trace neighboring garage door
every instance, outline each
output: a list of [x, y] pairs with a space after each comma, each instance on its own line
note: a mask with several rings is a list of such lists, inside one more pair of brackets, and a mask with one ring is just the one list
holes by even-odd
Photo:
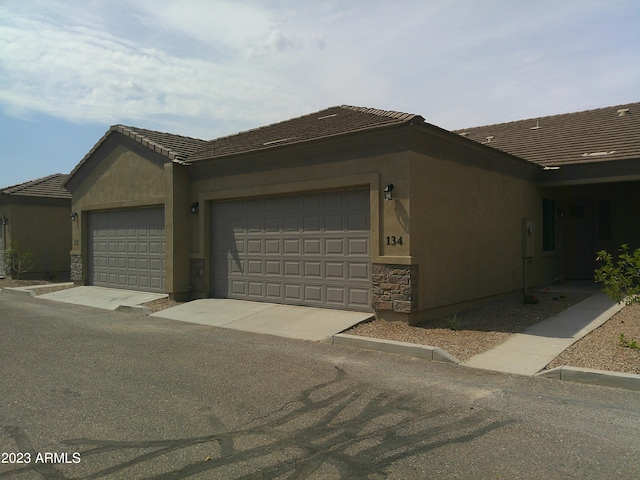
[[214, 202], [211, 211], [212, 292], [214, 297], [239, 299], [343, 309], [368, 310], [371, 305], [371, 285], [369, 189], [358, 189], [289, 196]]
[[164, 255], [165, 245], [164, 222], [164, 209], [160, 207], [150, 208], [88, 212], [88, 226], [89, 284], [99, 286], [156, 292], [164, 292]]

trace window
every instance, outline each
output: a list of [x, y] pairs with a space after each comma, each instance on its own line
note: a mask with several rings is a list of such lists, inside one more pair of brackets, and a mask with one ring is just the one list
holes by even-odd
[[555, 200], [543, 198], [543, 251], [555, 251]]

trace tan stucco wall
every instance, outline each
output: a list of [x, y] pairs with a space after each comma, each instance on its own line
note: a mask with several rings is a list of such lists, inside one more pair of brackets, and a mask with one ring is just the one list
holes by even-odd
[[21, 250], [31, 252], [35, 259], [35, 264], [29, 271], [21, 275], [21, 279], [44, 279], [67, 280], [69, 273], [69, 247], [71, 243], [70, 206], [52, 206], [25, 204], [12, 204], [11, 210], [5, 230], [5, 246], [10, 246], [11, 242], [16, 242]]
[[423, 311], [497, 295], [523, 288], [522, 219], [531, 218], [536, 222], [534, 255], [528, 265], [528, 286], [538, 285], [552, 279], [555, 261], [550, 255], [542, 256], [542, 194], [532, 182], [462, 164], [412, 153], [411, 172], [411, 254], [415, 262], [419, 264], [420, 280], [419, 306]]
[[189, 241], [191, 235], [189, 228], [191, 220], [190, 207], [191, 203], [190, 198], [189, 179], [184, 166], [169, 163], [164, 165], [164, 176], [166, 196], [165, 211], [165, 290], [170, 293], [172, 298], [178, 300], [188, 300], [191, 292], [190, 280]]
[[[368, 157], [320, 165], [304, 165], [304, 158], [300, 159], [301, 166], [292, 168], [271, 170], [192, 181], [191, 192], [191, 200], [199, 202], [200, 208], [197, 225], [190, 221], [191, 240], [190, 249], [192, 258], [204, 259], [207, 266], [206, 287], [210, 292], [209, 277], [209, 206], [211, 201], [224, 199], [287, 194], [368, 186], [370, 191], [371, 224], [372, 240], [371, 249], [373, 262], [385, 262], [394, 263], [398, 256], [408, 255], [410, 242], [407, 217], [409, 208], [408, 196], [409, 161], [406, 153]], [[395, 204], [383, 200], [382, 190], [387, 183], [395, 183], [394, 197], [400, 202]], [[394, 247], [385, 245], [384, 236], [395, 234], [403, 236], [403, 245]]]
[[[74, 193], [73, 211], [80, 213], [78, 221], [73, 222], [73, 253], [80, 255], [85, 251], [82, 225], [88, 211], [164, 204], [166, 241], [165, 288], [175, 298], [209, 295], [211, 273], [209, 267], [209, 206], [216, 200], [288, 194], [368, 186], [370, 190], [372, 264], [417, 266], [419, 278], [419, 312], [408, 315], [379, 312], [382, 318], [414, 321], [442, 308], [523, 289], [522, 218], [532, 218], [536, 225], [534, 254], [527, 266], [527, 284], [531, 287], [549, 282], [559, 275], [559, 252], [542, 253], [542, 191], [530, 181], [473, 167], [473, 158], [458, 159], [460, 148], [444, 152], [441, 159], [408, 151], [336, 161], [344, 154], [336, 147], [336, 158], [327, 155], [325, 164], [309, 158], [309, 149], [288, 150], [285, 162], [272, 153], [271, 157], [255, 155], [230, 160], [204, 167], [153, 162], [122, 146], [118, 146], [99, 162]], [[191, 266], [195, 264], [204, 264], [204, 279], [199, 291], [194, 292]], [[382, 189], [389, 183], [395, 184], [392, 201], [384, 201]], [[192, 202], [199, 202], [198, 215], [191, 215], [188, 210]], [[281, 165], [296, 165], [277, 169], [269, 162], [274, 159]], [[232, 162], [251, 162], [251, 167], [238, 166]]]
[[86, 260], [86, 231], [85, 224], [88, 211], [149, 206], [165, 205], [165, 174], [163, 165], [149, 160], [123, 146], [116, 146], [107, 156], [95, 165], [92, 165], [93, 169], [83, 181], [73, 192], [72, 211], [78, 213], [77, 221], [72, 222], [72, 228], [71, 255], [83, 255], [83, 281], [86, 280], [87, 269]]

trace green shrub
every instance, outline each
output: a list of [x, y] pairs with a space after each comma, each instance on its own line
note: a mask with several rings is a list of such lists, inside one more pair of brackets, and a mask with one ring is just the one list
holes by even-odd
[[36, 260], [32, 252], [27, 250], [22, 250], [16, 241], [10, 243], [10, 249], [5, 251], [3, 255], [3, 258], [6, 270], [10, 273], [15, 280], [19, 280], [21, 274], [29, 271], [34, 267]]
[[620, 247], [618, 257], [614, 260], [613, 255], [604, 250], [598, 252], [598, 256], [597, 260], [603, 262], [602, 266], [595, 270], [595, 281], [603, 285], [603, 291], [612, 299], [618, 303], [624, 301], [627, 306], [636, 303], [640, 303], [640, 248], [630, 253], [628, 245], [625, 244]]

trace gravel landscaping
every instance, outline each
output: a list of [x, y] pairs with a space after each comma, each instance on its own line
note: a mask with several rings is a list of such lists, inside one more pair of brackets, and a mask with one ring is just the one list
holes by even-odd
[[[440, 347], [462, 361], [502, 343], [512, 334], [521, 332], [535, 323], [546, 319], [587, 298], [588, 294], [538, 294], [539, 304], [522, 304], [522, 294], [466, 310], [414, 327], [401, 323], [393, 323], [377, 320], [361, 324], [343, 333]], [[640, 374], [640, 350], [619, 345], [621, 332], [630, 344], [633, 339], [640, 343], [640, 305], [625, 308], [614, 317], [566, 350], [550, 364], [548, 368], [562, 365], [611, 371]]]
[[[523, 304], [520, 294], [463, 311], [413, 327], [403, 323], [393, 323], [377, 320], [360, 324], [345, 332], [350, 334], [440, 347], [462, 361], [502, 343], [512, 334], [521, 332], [538, 322], [546, 319], [587, 298], [588, 294], [571, 293], [563, 294], [538, 294], [539, 304]], [[640, 346], [640, 305], [634, 305], [623, 309], [603, 325], [567, 349], [549, 364], [547, 369], [563, 365], [601, 370], [640, 374], [640, 349], [632, 348], [635, 340]], [[45, 281], [17, 281], [9, 279], [0, 279], [0, 288], [51, 284]], [[181, 303], [165, 298], [144, 304], [154, 313]], [[42, 294], [73, 287], [52, 284], [52, 287], [38, 288], [35, 293]], [[624, 343], [619, 339], [622, 333], [624, 337]]]

